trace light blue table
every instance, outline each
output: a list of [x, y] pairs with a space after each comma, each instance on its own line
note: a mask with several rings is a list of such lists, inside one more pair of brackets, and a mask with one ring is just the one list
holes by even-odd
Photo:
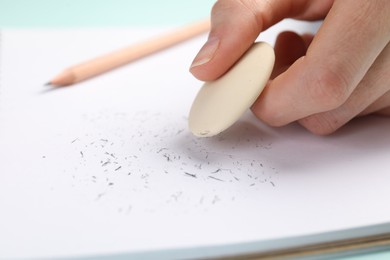
[[[144, 0], [140, 1], [136, 0], [81, 0], [0, 0], [0, 28], [7, 28], [62, 27], [123, 27], [131, 25], [182, 24], [201, 19], [208, 16], [214, 0]], [[385, 251], [350, 257], [338, 258], [343, 260], [390, 259], [390, 251]]]

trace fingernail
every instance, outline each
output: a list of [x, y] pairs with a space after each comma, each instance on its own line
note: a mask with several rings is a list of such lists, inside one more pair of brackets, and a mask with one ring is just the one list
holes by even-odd
[[211, 37], [213, 38], [209, 38], [207, 42], [205, 44], [201, 49], [197, 55], [192, 63], [190, 68], [192, 69], [193, 68], [204, 64], [208, 62], [214, 57], [215, 53], [218, 48], [219, 44], [219, 38], [215, 37]]

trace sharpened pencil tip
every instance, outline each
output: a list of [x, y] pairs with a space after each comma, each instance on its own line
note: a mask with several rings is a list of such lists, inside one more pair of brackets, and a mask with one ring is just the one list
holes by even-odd
[[45, 83], [44, 86], [45, 87], [52, 87], [53, 85], [50, 80], [49, 82]]

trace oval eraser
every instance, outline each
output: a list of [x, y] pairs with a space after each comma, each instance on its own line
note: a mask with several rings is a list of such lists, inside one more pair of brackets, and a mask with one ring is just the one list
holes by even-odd
[[191, 132], [195, 135], [201, 137], [208, 137], [216, 135], [225, 130], [235, 123], [242, 115], [247, 110], [251, 107], [261, 93], [268, 81], [272, 72], [275, 60], [275, 56], [273, 48], [268, 44], [264, 42], [256, 42], [228, 72], [218, 79], [204, 84], [198, 93], [192, 105], [189, 116], [189, 127]]

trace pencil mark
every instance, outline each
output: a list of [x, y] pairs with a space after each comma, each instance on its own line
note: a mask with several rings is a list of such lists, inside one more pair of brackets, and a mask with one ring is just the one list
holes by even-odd
[[184, 172], [185, 174], [185, 175], [195, 178], [197, 178], [196, 174], [193, 174], [188, 172]]
[[100, 200], [105, 194], [105, 192], [101, 193], [99, 193], [96, 198], [95, 201]]
[[220, 201], [220, 198], [216, 195], [215, 195], [212, 201], [212, 204], [215, 204]]
[[164, 148], [166, 147], [160, 149], [156, 152], [159, 153], [160, 153], [165, 150], [168, 150], [168, 148]]
[[107, 161], [102, 164], [102, 167], [106, 166], [111, 163], [110, 160]]
[[213, 176], [208, 176], [208, 178], [213, 179], [218, 181], [225, 182], [221, 179], [217, 178]]
[[115, 155], [112, 153], [110, 153], [106, 152], [105, 154], [110, 156], [115, 159], [116, 159]]
[[219, 168], [219, 169], [216, 170], [210, 173], [217, 173], [223, 170]]
[[181, 134], [184, 130], [185, 129], [181, 129], [177, 131], [176, 134], [177, 135]]
[[[95, 193], [91, 194], [90, 200], [101, 200], [104, 196], [104, 202], [98, 202], [103, 205], [110, 201], [114, 211], [124, 215], [128, 206], [133, 211], [155, 210], [152, 205], [175, 202], [185, 205], [177, 208], [183, 215], [198, 210], [210, 210], [210, 206], [222, 201], [226, 203], [236, 203], [241, 201], [246, 191], [257, 191], [261, 185], [271, 185], [275, 187], [277, 183], [273, 177], [277, 170], [265, 161], [244, 157], [246, 153], [242, 153], [242, 149], [255, 149], [258, 153], [258, 148], [267, 145], [264, 141], [245, 136], [237, 137], [221, 134], [214, 138], [198, 138], [186, 133], [184, 125], [188, 122], [172, 121], [170, 115], [144, 111], [138, 115], [98, 112], [94, 114], [83, 115], [84, 120], [96, 129], [88, 134], [78, 133], [73, 133], [74, 140], [67, 139], [67, 144], [73, 152], [73, 156], [79, 160], [77, 164], [69, 166], [67, 174], [72, 175], [72, 187], [83, 189], [83, 185], [94, 185]], [[183, 175], [188, 177], [187, 181], [183, 181], [181, 188], [186, 190], [186, 193], [174, 191], [175, 185], [164, 185], [160, 178], [165, 178], [170, 183], [179, 183]], [[129, 200], [135, 198], [138, 203], [145, 198], [151, 199], [149, 204], [135, 207], [129, 206]], [[223, 189], [216, 188], [223, 185]], [[95, 169], [92, 173], [89, 169]]]

